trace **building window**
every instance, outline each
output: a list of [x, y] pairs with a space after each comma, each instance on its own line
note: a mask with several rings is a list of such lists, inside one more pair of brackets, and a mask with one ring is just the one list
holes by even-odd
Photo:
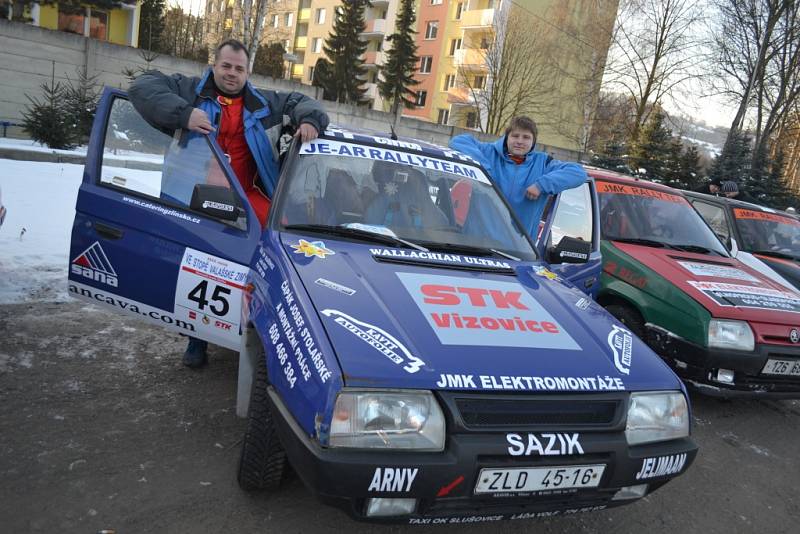
[[442, 0], [430, 0], [430, 4], [433, 5], [440, 5], [442, 4]]
[[444, 80], [444, 84], [442, 89], [443, 91], [447, 91], [452, 88], [455, 87], [455, 82], [456, 76], [452, 74], [449, 74], [445, 76]]
[[474, 112], [468, 112], [466, 116], [466, 127], [469, 128], [476, 128], [477, 126], [477, 114]]
[[108, 18], [108, 12], [96, 11], [90, 8], [89, 29], [89, 37], [101, 40], [107, 40]]
[[449, 56], [453, 56], [455, 53], [455, 51], [460, 49], [462, 44], [462, 39], [460, 38], [456, 38], [458, 39], [452, 39], [450, 45], [450, 47]]
[[279, 17], [277, 14], [273, 14], [272, 17], [272, 27], [277, 28], [279, 25]]
[[419, 68], [420, 73], [430, 73], [432, 65], [432, 56], [422, 56], [420, 59], [420, 70]]
[[484, 37], [482, 37], [480, 43], [480, 49], [484, 50], [489, 49], [490, 45], [488, 38]]
[[312, 51], [315, 53], [321, 53], [323, 40], [319, 37], [314, 37], [312, 43]]
[[314, 79], [314, 74], [315, 66], [309, 66], [308, 69], [308, 81], [311, 83], [313, 83]]
[[438, 111], [437, 124], [446, 125], [448, 124], [449, 120], [449, 116], [450, 110], [448, 109], [439, 109]]
[[317, 24], [324, 24], [326, 19], [326, 9], [324, 8], [318, 8], [315, 13], [315, 20]]
[[293, 13], [290, 12], [285, 14], [285, 25], [288, 26], [292, 26], [293, 20]]
[[481, 75], [478, 75], [474, 77], [473, 88], [476, 89], [484, 89], [485, 87], [485, 76]]
[[455, 13], [455, 20], [461, 20], [462, 16], [464, 2], [459, 2], [456, 4]]
[[85, 22], [86, 8], [82, 7], [78, 7], [76, 8], [69, 5], [59, 4], [58, 7], [58, 30], [79, 35], [84, 35], [85, 31]]
[[290, 50], [291, 42], [291, 41], [292, 40], [288, 39], [284, 41], [284, 50], [288, 51]]
[[438, 21], [428, 21], [426, 28], [425, 39], [431, 40], [436, 39], [438, 32]]
[[419, 107], [424, 107], [426, 102], [427, 96], [427, 91], [423, 90], [416, 92], [415, 104]]

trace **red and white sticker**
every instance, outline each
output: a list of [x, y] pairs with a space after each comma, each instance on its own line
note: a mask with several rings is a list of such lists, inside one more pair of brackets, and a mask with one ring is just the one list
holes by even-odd
[[724, 265], [696, 262], [680, 261], [678, 262], [684, 269], [697, 276], [711, 277], [716, 278], [740, 280], [757, 283], [757, 279], [749, 274], [739, 269]]
[[195, 249], [186, 248], [180, 265], [175, 296], [175, 315], [192, 323], [195, 327], [196, 337], [233, 349], [238, 350], [240, 343], [240, 325], [242, 298], [248, 267]]

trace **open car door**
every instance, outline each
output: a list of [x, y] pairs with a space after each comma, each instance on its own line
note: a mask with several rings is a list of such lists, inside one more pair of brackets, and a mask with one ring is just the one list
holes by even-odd
[[116, 312], [135, 316], [168, 329], [233, 349], [239, 350], [242, 301], [249, 265], [261, 231], [260, 225], [224, 155], [208, 136], [181, 131], [171, 136], [152, 127], [137, 113], [122, 90], [105, 89], [94, 123], [82, 183], [79, 190], [71, 239], [69, 277], [69, 294]]
[[545, 212], [543, 223], [537, 241], [537, 250], [543, 259], [549, 263], [551, 270], [589, 295], [594, 298], [598, 291], [602, 265], [600, 248], [599, 210], [594, 182], [590, 179], [578, 187], [566, 190], [551, 200]]

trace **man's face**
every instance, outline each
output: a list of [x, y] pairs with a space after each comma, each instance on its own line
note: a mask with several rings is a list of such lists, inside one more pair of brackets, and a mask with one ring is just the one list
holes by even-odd
[[714, 184], [710, 184], [709, 187], [709, 191], [714, 194], [718, 193], [720, 191], [720, 187]]
[[248, 76], [248, 62], [246, 53], [242, 50], [235, 51], [229, 46], [225, 46], [218, 53], [213, 66], [214, 81], [220, 89], [229, 94], [236, 94], [240, 92], [244, 86]]
[[512, 129], [509, 133], [507, 139], [508, 149], [511, 155], [518, 156], [525, 156], [532, 149], [534, 142], [533, 133], [527, 130]]

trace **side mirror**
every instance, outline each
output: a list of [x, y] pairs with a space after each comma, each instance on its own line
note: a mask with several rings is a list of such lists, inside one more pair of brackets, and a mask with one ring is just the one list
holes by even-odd
[[591, 243], [576, 238], [564, 236], [555, 248], [549, 248], [547, 254], [547, 261], [552, 264], [567, 263], [587, 263], [591, 252]]
[[190, 203], [191, 210], [192, 209], [216, 218], [231, 221], [237, 221], [241, 208], [237, 197], [232, 189], [224, 186], [204, 184], [195, 184]]

